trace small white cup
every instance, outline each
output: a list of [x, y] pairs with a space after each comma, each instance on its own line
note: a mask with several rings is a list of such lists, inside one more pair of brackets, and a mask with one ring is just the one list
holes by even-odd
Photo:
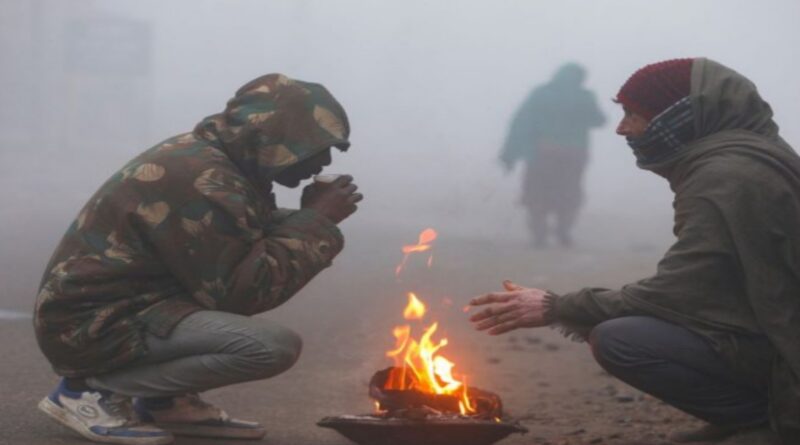
[[339, 174], [322, 174], [320, 175], [315, 175], [313, 179], [315, 183], [329, 184], [333, 182], [341, 176], [343, 175]]

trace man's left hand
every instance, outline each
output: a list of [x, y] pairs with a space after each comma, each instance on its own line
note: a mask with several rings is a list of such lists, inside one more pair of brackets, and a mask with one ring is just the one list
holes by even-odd
[[470, 306], [477, 306], [490, 305], [470, 317], [470, 321], [474, 323], [475, 328], [482, 331], [487, 330], [490, 335], [499, 335], [519, 328], [544, 326], [550, 323], [544, 318], [545, 308], [545, 298], [547, 291], [534, 288], [524, 288], [507, 280], [502, 283], [507, 292], [495, 292], [479, 296], [470, 301]]

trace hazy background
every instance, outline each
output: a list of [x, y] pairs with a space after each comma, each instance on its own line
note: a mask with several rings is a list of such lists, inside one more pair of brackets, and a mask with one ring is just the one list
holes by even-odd
[[[347, 109], [352, 127], [352, 150], [336, 155], [330, 171], [352, 173], [366, 196], [362, 209], [342, 226], [349, 240], [357, 240], [361, 233], [388, 231], [412, 242], [421, 228], [433, 226], [446, 236], [485, 239], [490, 250], [527, 242], [523, 210], [516, 206], [521, 169], [505, 178], [495, 160], [513, 112], [533, 87], [546, 81], [563, 62], [576, 61], [588, 68], [587, 86], [596, 93], [609, 124], [592, 133], [591, 162], [586, 180], [588, 200], [576, 233], [577, 251], [591, 253], [598, 262], [606, 250], [664, 250], [671, 240], [671, 195], [664, 179], [636, 169], [631, 152], [613, 130], [621, 111], [609, 100], [632, 72], [643, 65], [667, 58], [705, 56], [721, 61], [750, 77], [773, 106], [784, 137], [792, 144], [799, 141], [800, 84], [797, 80], [800, 63], [800, 1], [678, 0], [666, 2], [610, 0], [596, 1], [496, 1], [173, 0], [0, 0], [0, 225], [0, 309], [29, 310], [42, 269], [58, 238], [90, 194], [129, 158], [166, 137], [190, 130], [202, 117], [220, 111], [238, 86], [259, 75], [273, 71], [326, 85]], [[369, 243], [365, 251], [347, 250], [344, 256], [368, 259], [372, 251], [398, 250], [398, 243]], [[277, 190], [281, 206], [294, 207], [298, 194]]]
[[[0, 0], [0, 358], [0, 390], [6, 403], [0, 404], [0, 444], [69, 445], [84, 443], [34, 410], [57, 379], [36, 346], [30, 317], [39, 278], [56, 243], [82, 205], [104, 180], [137, 153], [175, 134], [190, 131], [201, 118], [220, 111], [237, 88], [256, 76], [273, 71], [326, 85], [345, 107], [352, 123], [352, 149], [335, 156], [330, 172], [352, 173], [366, 197], [358, 212], [342, 224], [348, 245], [332, 266], [284, 306], [263, 315], [301, 333], [305, 351], [298, 365], [281, 377], [223, 389], [208, 395], [233, 414], [265, 423], [273, 444], [346, 444], [335, 433], [312, 426], [325, 415], [365, 412], [373, 407], [365, 392], [371, 373], [390, 364], [383, 352], [392, 347], [391, 326], [400, 323], [406, 291], [415, 290], [431, 307], [430, 319], [442, 322], [436, 334], [451, 337], [445, 354], [474, 385], [498, 392], [511, 412], [525, 417], [534, 434], [554, 443], [578, 443], [581, 436], [562, 436], [580, 427], [584, 437], [606, 437], [609, 444], [656, 443], [652, 437], [687, 419], [648, 410], [654, 400], [620, 404], [606, 391], [614, 384], [595, 366], [584, 345], [572, 344], [549, 329], [520, 331], [497, 339], [471, 329], [461, 308], [473, 295], [498, 288], [503, 277], [564, 293], [587, 285], [615, 287], [653, 273], [658, 259], [671, 242], [671, 195], [665, 180], [635, 167], [632, 153], [614, 129], [621, 112], [610, 99], [638, 67], [668, 58], [710, 56], [750, 77], [773, 106], [785, 139], [800, 144], [800, 26], [800, 0], [720, 0], [396, 1], [284, 0]], [[524, 210], [517, 206], [521, 169], [506, 178], [496, 161], [512, 115], [533, 87], [548, 81], [558, 67], [571, 60], [588, 69], [587, 87], [594, 91], [609, 124], [592, 132], [591, 160], [586, 179], [587, 202], [576, 230], [573, 250], [529, 250]], [[439, 230], [432, 269], [425, 268], [425, 256], [413, 257], [400, 281], [392, 275], [403, 244], [412, 243], [425, 226]], [[296, 207], [298, 192], [278, 188], [279, 205]], [[519, 436], [503, 443], [525, 445], [532, 439]]]

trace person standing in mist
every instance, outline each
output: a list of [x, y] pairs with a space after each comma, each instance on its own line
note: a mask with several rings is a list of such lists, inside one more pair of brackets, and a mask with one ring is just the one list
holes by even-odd
[[[593, 93], [582, 86], [586, 75], [584, 68], [573, 62], [562, 66], [548, 83], [535, 88], [515, 114], [499, 158], [506, 171], [510, 172], [518, 161], [524, 161], [526, 168], [523, 181], [520, 203], [527, 209], [529, 227], [534, 247], [540, 248], [548, 246], [549, 238], [552, 232], [562, 247], [569, 247], [572, 243], [571, 233], [583, 200], [583, 175], [588, 162], [589, 130], [605, 124], [605, 118], [598, 107]], [[552, 230], [549, 220], [552, 215], [556, 219]]]
[[780, 136], [770, 105], [762, 99], [753, 83], [733, 70], [706, 58], [668, 60], [641, 68], [626, 81], [615, 98], [625, 113], [616, 131], [631, 145], [638, 166], [666, 178], [674, 194], [674, 233], [677, 239], [660, 262], [655, 275], [617, 289], [587, 288], [562, 295], [505, 282], [505, 290], [476, 297], [470, 304], [485, 307], [471, 317], [477, 329], [499, 334], [520, 328], [558, 325], [568, 334], [589, 342], [594, 358], [606, 371], [625, 382], [707, 422], [700, 430], [675, 432], [672, 441], [683, 442], [718, 440], [743, 430], [757, 428], [762, 437], [788, 445], [800, 444], [800, 158]]
[[45, 271], [34, 313], [35, 331], [40, 348], [62, 379], [56, 389], [39, 403], [40, 410], [92, 441], [122, 444], [163, 444], [172, 442], [174, 434], [223, 438], [259, 439], [266, 433], [259, 424], [230, 418], [224, 411], [200, 399], [197, 393], [227, 385], [272, 377], [292, 367], [301, 351], [300, 336], [270, 319], [250, 317], [282, 305], [328, 265], [343, 247], [343, 237], [336, 225], [354, 212], [362, 196], [346, 174], [326, 184], [315, 183], [304, 188], [299, 210], [277, 209], [272, 182], [293, 188], [331, 163], [331, 148], [348, 149], [349, 124], [343, 108], [323, 86], [273, 74], [260, 77], [241, 87], [223, 112], [207, 117], [190, 132], [167, 139], [136, 157], [110, 178], [85, 205], [61, 241]]

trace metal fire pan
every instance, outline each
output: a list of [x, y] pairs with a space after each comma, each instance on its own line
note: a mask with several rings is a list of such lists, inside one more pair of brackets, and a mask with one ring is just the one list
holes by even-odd
[[365, 415], [361, 416], [351, 415], [327, 417], [317, 422], [318, 426], [334, 429], [347, 438], [361, 445], [487, 445], [495, 443], [513, 433], [525, 433], [529, 431], [519, 424], [501, 421], [483, 420], [456, 417], [428, 418], [421, 420], [398, 418], [387, 418]]

